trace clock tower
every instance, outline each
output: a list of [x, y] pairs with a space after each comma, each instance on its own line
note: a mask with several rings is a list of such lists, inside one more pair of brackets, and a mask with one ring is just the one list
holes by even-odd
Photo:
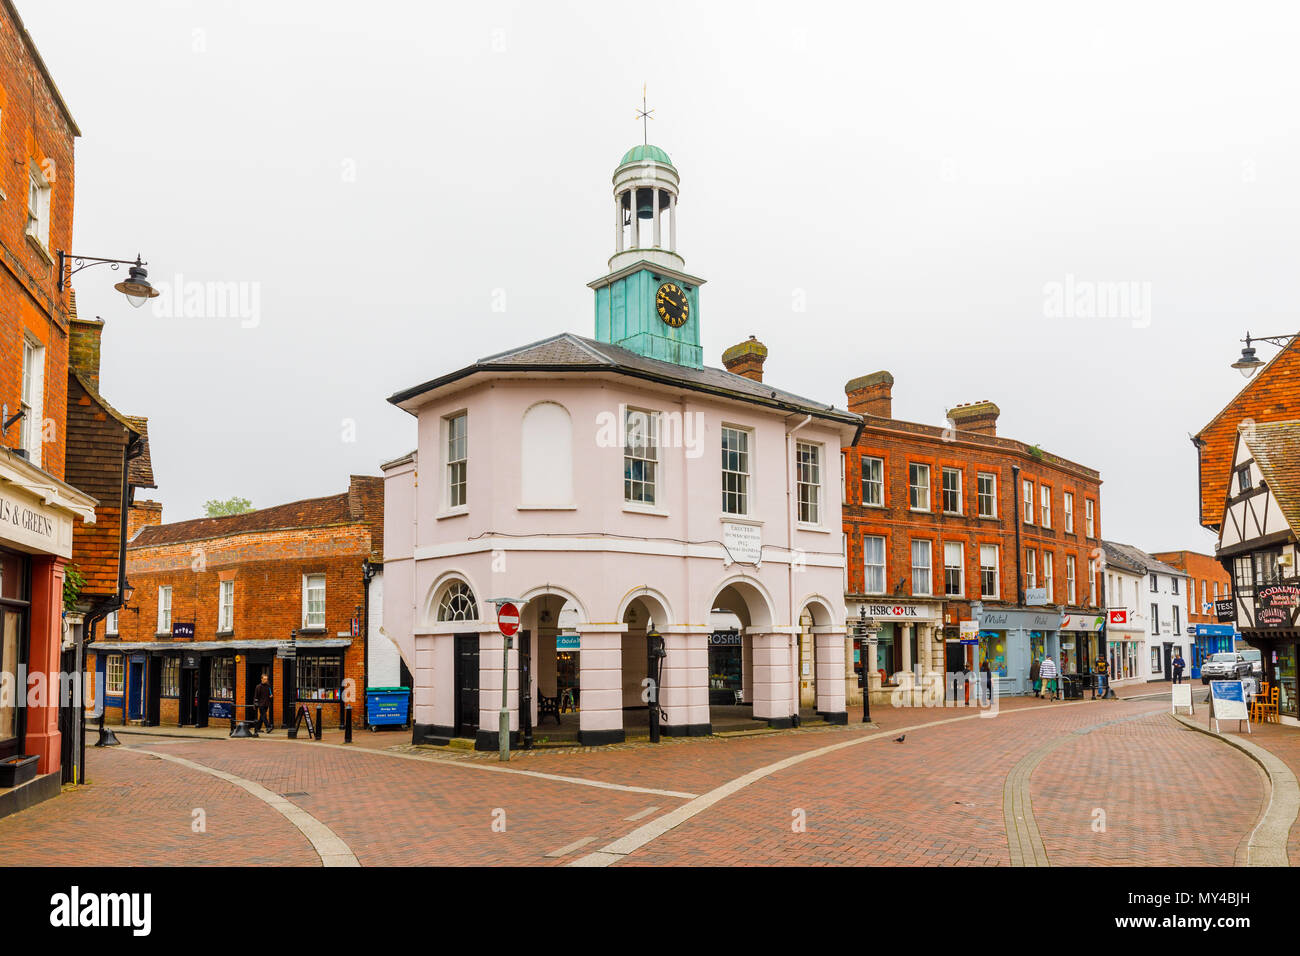
[[652, 145], [639, 145], [626, 152], [613, 174], [615, 252], [608, 261], [609, 273], [588, 284], [595, 292], [595, 338], [645, 356], [693, 368], [702, 368], [698, 307], [699, 289], [704, 280], [684, 272], [684, 260], [676, 249], [676, 222], [679, 176], [666, 151]]

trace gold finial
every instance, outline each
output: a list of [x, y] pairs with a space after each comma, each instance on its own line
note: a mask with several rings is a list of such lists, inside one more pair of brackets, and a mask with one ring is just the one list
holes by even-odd
[[653, 119], [653, 109], [647, 109], [646, 92], [646, 84], [643, 82], [643, 104], [641, 109], [637, 111], [637, 118], [641, 119], [643, 123], [643, 144], [648, 145], [648, 120]]

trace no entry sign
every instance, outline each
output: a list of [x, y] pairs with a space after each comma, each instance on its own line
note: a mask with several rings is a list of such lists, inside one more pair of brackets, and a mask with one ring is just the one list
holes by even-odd
[[518, 607], [512, 603], [505, 603], [498, 608], [497, 615], [500, 632], [507, 637], [512, 637], [519, 631], [520, 617]]

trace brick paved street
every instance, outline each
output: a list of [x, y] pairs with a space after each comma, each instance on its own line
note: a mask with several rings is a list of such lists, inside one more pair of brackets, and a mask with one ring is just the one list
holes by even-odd
[[[0, 844], [36, 863], [141, 865], [263, 863], [319, 866], [318, 848], [281, 811], [231, 781], [142, 751], [169, 755], [259, 786], [306, 812], [346, 845], [361, 865], [564, 865], [632, 834], [638, 847], [612, 861], [625, 865], [1006, 865], [1015, 862], [1007, 830], [1038, 841], [1049, 865], [1232, 865], [1267, 801], [1268, 781], [1253, 760], [1223, 742], [1177, 725], [1159, 700], [1052, 703], [1029, 699], [1004, 700], [1001, 714], [988, 720], [973, 710], [876, 708], [876, 726], [823, 727], [754, 736], [632, 743], [601, 749], [540, 750], [518, 755], [503, 770], [493, 754], [411, 747], [403, 736], [364, 735], [364, 746], [272, 739], [244, 740], [124, 735], [122, 748], [89, 751], [90, 785], [0, 821]], [[1300, 762], [1294, 729], [1268, 727], [1254, 741], [1270, 741], [1293, 767]], [[693, 811], [693, 816], [649, 838], [634, 836], [672, 810]], [[1199, 839], [1205, 807], [1213, 804], [1218, 841]], [[741, 786], [733, 780], [788, 759], [798, 761]], [[734, 787], [697, 813], [695, 797]], [[1023, 792], [1029, 818], [1018, 817], [1008, 796]], [[190, 829], [195, 807], [206, 813], [206, 833]]]

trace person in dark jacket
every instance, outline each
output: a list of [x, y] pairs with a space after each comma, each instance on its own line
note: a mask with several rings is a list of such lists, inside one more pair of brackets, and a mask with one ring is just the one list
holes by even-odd
[[264, 723], [267, 733], [271, 733], [273, 729], [270, 713], [272, 701], [272, 692], [267, 674], [263, 673], [260, 683], [254, 689], [254, 703], [257, 709], [258, 716], [254, 731], [259, 733]]
[[1181, 683], [1183, 673], [1185, 666], [1185, 661], [1182, 656], [1180, 651], [1176, 651], [1172, 662], [1173, 672], [1173, 683]]

